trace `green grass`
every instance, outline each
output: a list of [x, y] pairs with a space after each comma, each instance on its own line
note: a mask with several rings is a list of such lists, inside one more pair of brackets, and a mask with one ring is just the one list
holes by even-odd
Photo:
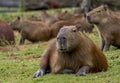
[[[58, 75], [52, 74], [48, 74], [42, 77], [40, 77], [33, 79], [32, 76], [37, 70], [39, 67], [40, 62], [40, 58], [46, 47], [48, 43], [49, 42], [40, 42], [35, 44], [31, 44], [31, 43], [27, 41], [26, 40], [25, 45], [20, 46], [20, 51], [15, 52], [15, 54], [14, 55], [10, 55], [10, 52], [0, 52], [0, 83], [120, 83], [120, 50], [115, 48], [116, 47], [111, 47], [109, 52], [104, 52], [104, 53], [106, 56], [108, 61], [109, 67], [107, 71], [106, 72], [92, 73], [86, 75], [88, 76], [76, 76], [73, 74], [69, 75], [65, 74], [56, 74]], [[33, 14], [38, 15], [39, 15], [39, 12], [28, 12], [24, 13], [12, 13], [0, 14], [0, 18], [5, 21], [7, 22], [11, 21], [14, 17], [19, 15], [25, 17], [29, 15], [29, 16]], [[95, 29], [94, 33], [91, 34], [87, 34], [98, 46], [100, 43], [99, 35], [97, 34], [96, 29]], [[15, 32], [16, 42], [16, 44], [18, 44], [20, 36], [19, 34]], [[52, 13], [54, 12], [52, 11], [51, 11]]]

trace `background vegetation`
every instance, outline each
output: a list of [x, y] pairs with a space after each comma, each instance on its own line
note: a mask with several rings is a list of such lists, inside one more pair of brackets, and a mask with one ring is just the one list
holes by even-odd
[[[77, 77], [73, 74], [69, 75], [65, 74], [58, 74], [56, 75], [52, 74], [48, 74], [42, 77], [40, 77], [33, 79], [32, 76], [37, 70], [39, 66], [40, 62], [40, 58], [48, 43], [49, 42], [41, 42], [34, 44], [26, 40], [25, 45], [19, 46], [20, 49], [21, 50], [13, 53], [9, 52], [0, 52], [0, 83], [120, 83], [120, 50], [114, 47], [111, 47], [109, 52], [104, 52], [104, 53], [106, 56], [108, 61], [109, 67], [108, 71], [105, 72], [95, 73], [88, 74], [87, 76], [79, 76]], [[21, 16], [25, 18], [29, 16], [35, 14], [33, 15], [38, 15], [40, 14], [39, 10], [38, 12], [25, 12], [19, 13], [21, 12], [15, 13], [10, 13], [0, 14], [0, 19], [5, 21], [9, 23], [11, 20], [17, 16]], [[94, 32], [90, 34], [86, 34], [98, 45], [100, 44], [100, 41], [99, 36], [96, 29], [94, 29]], [[17, 46], [20, 38], [20, 37], [19, 33], [15, 32], [14, 32], [15, 34], [16, 42]], [[49, 13], [53, 13], [55, 11], [51, 10], [50, 9]]]

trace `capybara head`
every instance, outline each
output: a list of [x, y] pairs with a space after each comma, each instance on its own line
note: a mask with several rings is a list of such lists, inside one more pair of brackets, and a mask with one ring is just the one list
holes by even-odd
[[79, 27], [82, 27], [80, 25], [78, 26], [63, 26], [60, 30], [57, 36], [57, 44], [56, 45], [58, 46], [56, 46], [59, 52], [68, 52], [72, 50], [77, 50], [75, 48], [77, 47], [80, 41], [78, 41], [80, 40], [75, 37], [80, 37], [79, 31]]
[[68, 20], [74, 18], [74, 15], [71, 13], [67, 11], [63, 11], [65, 12], [59, 14], [58, 17], [58, 19], [63, 20]]
[[13, 30], [18, 30], [18, 27], [16, 25], [20, 22], [21, 18], [20, 17], [16, 17], [12, 22], [9, 23], [11, 24], [9, 24]]
[[94, 9], [88, 13], [86, 14], [88, 15], [86, 15], [89, 22], [92, 23], [96, 23], [94, 24], [100, 23], [101, 19], [103, 19], [108, 15], [108, 11], [107, 13], [108, 9], [107, 6], [102, 5]]

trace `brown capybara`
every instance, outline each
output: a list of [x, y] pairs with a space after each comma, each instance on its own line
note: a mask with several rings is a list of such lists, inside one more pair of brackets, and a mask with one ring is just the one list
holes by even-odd
[[26, 19], [29, 19], [27, 20], [36, 21], [42, 21], [40, 17], [32, 15]]
[[100, 48], [97, 47], [86, 35], [79, 31], [79, 27], [81, 27], [80, 25], [78, 26], [65, 26], [62, 28], [60, 30], [57, 36], [57, 38], [52, 40], [47, 48], [43, 54], [41, 61], [41, 65], [39, 69], [33, 76], [34, 77], [42, 76], [49, 71], [49, 72], [54, 73], [72, 73], [70, 72], [74, 73], [79, 76], [80, 75], [85, 75], [90, 72], [93, 73], [104, 71], [106, 71], [108, 67], [107, 61], [104, 54], [103, 53], [100, 49]]
[[[82, 26], [80, 30], [83, 31], [90, 33], [93, 31], [93, 25], [89, 23], [86, 19], [83, 14], [78, 14], [80, 15], [73, 15], [72, 18], [69, 19], [65, 18], [63, 19], [65, 20], [61, 20], [55, 23], [50, 27], [53, 28], [54, 28], [58, 30], [62, 27], [65, 26], [72, 25], [81, 24], [83, 27]], [[55, 33], [56, 33], [56, 32], [55, 31]]]
[[7, 45], [15, 43], [13, 30], [12, 29], [8, 24], [0, 20], [0, 46], [6, 45], [7, 43]]
[[42, 11], [41, 14], [40, 19], [41, 17], [41, 20], [47, 24], [49, 26], [50, 26], [54, 23], [58, 21], [59, 19], [54, 16], [50, 15], [45, 11]]
[[66, 11], [58, 13], [57, 18], [60, 20], [69, 20], [74, 18], [75, 17], [73, 13]]
[[27, 20], [23, 20], [19, 17], [15, 18], [10, 24], [11, 28], [13, 28], [13, 30], [15, 30], [19, 31], [21, 35], [20, 44], [24, 44], [25, 39], [27, 39], [32, 42], [45, 41], [49, 40], [50, 36], [50, 31], [47, 25], [46, 25], [42, 22], [33, 21]]
[[102, 5], [103, 6], [100, 6], [94, 9], [88, 13], [87, 12], [87, 17], [89, 22], [98, 26], [98, 30], [100, 31], [101, 39], [101, 49], [107, 51], [109, 50], [110, 46], [111, 45], [115, 46], [119, 48], [120, 48], [120, 19], [113, 15], [112, 16], [113, 12], [111, 15], [111, 12], [107, 7]]

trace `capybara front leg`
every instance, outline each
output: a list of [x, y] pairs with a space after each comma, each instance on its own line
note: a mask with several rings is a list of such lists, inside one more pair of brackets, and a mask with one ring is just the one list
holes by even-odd
[[90, 67], [88, 66], [83, 66], [83, 68], [82, 66], [76, 74], [76, 76], [85, 76], [87, 72], [88, 74]]
[[25, 39], [26, 38], [22, 37], [21, 36], [19, 44], [21, 45], [24, 44], [25, 40]]
[[110, 41], [106, 40], [108, 41], [105, 41], [105, 51], [109, 51], [110, 45]]
[[101, 50], [103, 51], [105, 44], [105, 40], [101, 39]]
[[46, 67], [40, 67], [40, 69], [37, 69], [39, 70], [35, 72], [33, 76], [33, 78], [34, 78], [45, 75], [46, 71]]
[[48, 58], [48, 55], [43, 55], [45, 56], [42, 56], [41, 60], [41, 64], [39, 70], [38, 68], [38, 72], [37, 70], [33, 76], [33, 78], [34, 78], [45, 75], [47, 73], [50, 71]]

